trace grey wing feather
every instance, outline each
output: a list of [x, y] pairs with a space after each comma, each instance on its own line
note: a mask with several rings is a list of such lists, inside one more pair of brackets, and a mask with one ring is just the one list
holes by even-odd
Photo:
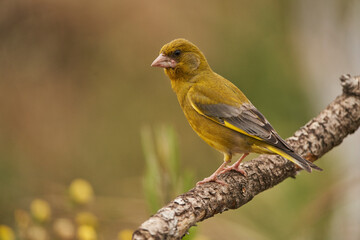
[[229, 123], [251, 135], [261, 138], [265, 142], [269, 144], [277, 147], [281, 149], [285, 148], [286, 149], [291, 150], [291, 147], [278, 135], [274, 129], [262, 114], [251, 104], [244, 104], [240, 107], [232, 106], [225, 104], [199, 104], [198, 102], [197, 106], [204, 114], [210, 117], [216, 118], [219, 122], [224, 123], [224, 121]]

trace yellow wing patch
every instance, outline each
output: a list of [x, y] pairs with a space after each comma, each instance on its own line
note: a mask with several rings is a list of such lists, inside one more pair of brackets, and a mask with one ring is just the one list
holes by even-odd
[[224, 121], [224, 126], [225, 126], [231, 129], [243, 134], [256, 139], [262, 141], [264, 140], [259, 137], [252, 135], [237, 127], [231, 124], [226, 121]]

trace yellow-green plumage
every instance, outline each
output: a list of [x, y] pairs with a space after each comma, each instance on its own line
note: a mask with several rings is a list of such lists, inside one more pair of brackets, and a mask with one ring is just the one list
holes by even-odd
[[[204, 181], [218, 181], [216, 177], [221, 173], [226, 165], [231, 159], [232, 155], [236, 153], [242, 153], [246, 155], [251, 152], [271, 154], [278, 154], [297, 164], [300, 167], [310, 172], [312, 168], [320, 170], [316, 165], [304, 159], [294, 152], [286, 142], [280, 137], [261, 113], [257, 110], [240, 90], [233, 84], [221, 76], [212, 71], [203, 54], [195, 45], [184, 39], [176, 39], [162, 47], [159, 57], [153, 62], [152, 66], [163, 67], [166, 74], [170, 79], [172, 88], [176, 94], [181, 107], [193, 130], [207, 143], [224, 154], [224, 164], [209, 178]], [[242, 158], [233, 169], [241, 171], [238, 166]]]

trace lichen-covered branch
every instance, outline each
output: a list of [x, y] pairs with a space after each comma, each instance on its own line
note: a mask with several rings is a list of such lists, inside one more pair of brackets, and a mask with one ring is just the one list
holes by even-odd
[[[228, 185], [223, 185], [212, 182], [197, 186], [188, 192], [181, 195], [164, 207], [142, 224], [133, 234], [133, 239], [137, 240], [144, 239], [180, 239], [188, 230], [192, 226], [198, 222], [213, 216], [229, 209], [236, 209], [250, 201], [254, 196], [276, 185], [285, 179], [294, 176], [298, 170], [294, 164], [279, 156], [271, 155], [262, 155], [257, 158], [242, 164], [242, 168], [247, 172], [247, 178], [234, 171], [220, 175], [220, 179], [228, 183]], [[347, 135], [356, 131], [360, 125], [360, 76], [352, 77], [349, 75], [344, 75], [340, 78], [343, 89], [343, 94], [339, 96], [322, 111], [318, 116], [314, 118], [301, 128], [291, 137], [287, 140], [294, 149], [297, 152], [311, 161], [315, 161], [334, 147], [340, 144]]]

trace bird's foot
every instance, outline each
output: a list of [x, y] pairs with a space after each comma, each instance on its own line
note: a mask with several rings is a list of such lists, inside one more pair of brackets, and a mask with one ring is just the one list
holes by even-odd
[[228, 184], [224, 181], [218, 179], [216, 175], [212, 174], [214, 175], [212, 175], [209, 177], [205, 178], [201, 181], [197, 182], [196, 185], [201, 185], [205, 183], [211, 182], [215, 182], [220, 184], [222, 185], [226, 185]]
[[247, 173], [242, 169], [241, 169], [239, 165], [236, 165], [236, 163], [231, 166], [224, 168], [225, 169], [221, 171], [221, 174], [228, 172], [232, 170], [234, 170], [238, 172], [244, 176], [245, 177], [247, 177]]
[[232, 165], [228, 167], [224, 167], [222, 171], [221, 170], [220, 174], [228, 172], [232, 170], [234, 170], [240, 173], [241, 174], [245, 177], [247, 177], [247, 176], [246, 172], [242, 169], [241, 169], [240, 165], [242, 161], [245, 157], [249, 155], [249, 153], [244, 153], [239, 160]]

